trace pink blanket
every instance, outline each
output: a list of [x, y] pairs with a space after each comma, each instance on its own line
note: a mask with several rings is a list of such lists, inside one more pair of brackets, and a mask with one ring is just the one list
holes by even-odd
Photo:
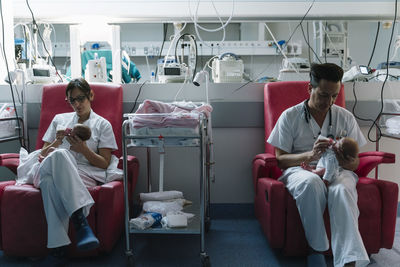
[[164, 103], [159, 101], [149, 100], [145, 100], [139, 107], [135, 114], [146, 114], [133, 116], [133, 125], [135, 128], [146, 127], [154, 128], [173, 127], [178, 127], [195, 128], [198, 124], [200, 114], [204, 114], [207, 118], [211, 115], [212, 107], [208, 104], [204, 104], [196, 105], [191, 102], [181, 102], [176, 104]]

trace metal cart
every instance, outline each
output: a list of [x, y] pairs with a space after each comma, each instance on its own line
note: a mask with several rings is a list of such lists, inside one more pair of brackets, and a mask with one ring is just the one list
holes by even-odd
[[0, 137], [0, 143], [12, 141], [16, 140], [21, 139], [21, 144], [26, 147], [28, 146], [27, 140], [24, 137], [25, 128], [23, 119], [20, 117], [10, 117], [8, 118], [0, 118], [0, 122], [7, 121], [18, 120], [19, 122], [19, 124], [22, 129], [21, 131], [17, 125], [16, 128], [16, 133], [13, 135], [2, 137]]
[[[159, 117], [172, 115], [165, 113], [157, 114], [124, 114], [125, 120], [122, 127], [123, 143], [124, 196], [125, 200], [125, 228], [127, 264], [130, 266], [135, 266], [133, 249], [130, 246], [130, 234], [138, 233], [153, 234], [200, 234], [200, 254], [202, 266], [211, 266], [209, 257], [205, 251], [205, 233], [209, 228], [211, 223], [209, 214], [210, 194], [210, 164], [210, 139], [208, 135], [208, 128], [207, 118], [201, 113], [198, 114], [198, 124], [196, 133], [180, 135], [174, 134], [151, 133], [143, 134], [136, 133], [132, 126], [132, 119], [136, 116], [152, 116]], [[157, 147], [160, 156], [159, 191], [163, 191], [164, 176], [163, 175], [165, 147], [198, 147], [200, 150], [200, 156], [199, 160], [200, 168], [200, 202], [198, 206], [194, 205], [184, 210], [195, 214], [195, 216], [188, 224], [186, 228], [167, 229], [161, 228], [151, 228], [143, 230], [139, 230], [131, 228], [129, 222], [130, 220], [128, 195], [127, 176], [127, 154], [128, 140], [132, 141], [130, 146], [141, 147], [147, 148], [147, 182], [148, 192], [151, 192], [150, 165], [150, 147]], [[179, 140], [185, 140], [181, 144]]]

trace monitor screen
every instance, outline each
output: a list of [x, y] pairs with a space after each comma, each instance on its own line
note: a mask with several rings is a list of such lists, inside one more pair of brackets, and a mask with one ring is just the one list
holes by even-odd
[[46, 77], [50, 77], [50, 70], [46, 69], [37, 69], [33, 68], [33, 76]]
[[359, 66], [361, 74], [362, 74], [366, 75], [369, 74], [368, 67], [366, 66], [361, 65]]

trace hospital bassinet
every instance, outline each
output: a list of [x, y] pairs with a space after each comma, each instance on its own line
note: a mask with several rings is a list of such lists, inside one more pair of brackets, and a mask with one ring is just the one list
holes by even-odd
[[[139, 233], [154, 234], [199, 234], [201, 242], [200, 251], [202, 266], [210, 266], [209, 256], [205, 252], [205, 239], [204, 234], [210, 225], [209, 209], [210, 197], [210, 173], [211, 169], [210, 154], [210, 148], [211, 144], [210, 131], [211, 126], [206, 115], [202, 112], [190, 113], [163, 113], [125, 114], [124, 117], [128, 119], [123, 123], [123, 156], [127, 158], [127, 147], [142, 147], [147, 148], [147, 164], [150, 164], [150, 147], [157, 147], [160, 157], [159, 182], [159, 191], [163, 191], [164, 177], [164, 159], [166, 147], [195, 147], [199, 148], [200, 152], [199, 162], [200, 166], [200, 203], [194, 204], [184, 211], [196, 214], [195, 218], [190, 222], [186, 228], [165, 229], [163, 228], [152, 228], [144, 230], [133, 229], [129, 227], [129, 205], [127, 195], [125, 193], [126, 207], [125, 225], [126, 235], [126, 254], [130, 263], [134, 264], [133, 252], [130, 247], [129, 238], [129, 234]], [[148, 165], [147, 181], [148, 183], [148, 191], [151, 192], [151, 185]], [[124, 181], [127, 174], [124, 170]]]

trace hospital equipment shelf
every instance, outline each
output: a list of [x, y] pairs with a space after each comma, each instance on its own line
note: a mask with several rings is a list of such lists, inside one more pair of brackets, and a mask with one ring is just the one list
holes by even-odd
[[[209, 257], [205, 251], [205, 231], [209, 228], [210, 222], [209, 216], [210, 192], [209, 184], [210, 184], [209, 174], [210, 162], [208, 164], [210, 147], [210, 139], [208, 134], [208, 121], [205, 115], [201, 113], [198, 114], [197, 125], [194, 131], [180, 134], [169, 130], [164, 133], [156, 133], [151, 129], [145, 133], [135, 130], [133, 126], [132, 119], [136, 116], [154, 116], [158, 118], [172, 115], [169, 113], [163, 113], [153, 114], [124, 114], [125, 120], [122, 127], [123, 147], [123, 156], [125, 208], [125, 221], [126, 253], [128, 265], [134, 266], [134, 255], [130, 245], [129, 238], [130, 234], [140, 233], [151, 234], [200, 234], [200, 254], [202, 266], [210, 266], [210, 261]], [[185, 228], [165, 229], [167, 228], [151, 228], [143, 230], [131, 229], [129, 222], [130, 220], [128, 194], [126, 189], [127, 185], [127, 171], [126, 167], [127, 149], [128, 146], [140, 147], [147, 148], [147, 167], [148, 191], [151, 192], [150, 173], [150, 148], [158, 147], [160, 155], [160, 168], [159, 191], [163, 191], [163, 170], [165, 147], [197, 147], [200, 151], [200, 201], [199, 205], [194, 204], [183, 210], [186, 212], [194, 213], [195, 215]], [[131, 140], [131, 144], [128, 144], [127, 140]], [[162, 128], [157, 128], [162, 132]]]
[[8, 136], [0, 137], [0, 143], [17, 140], [20, 139], [22, 140], [22, 144], [26, 147], [25, 140], [23, 135], [24, 131], [24, 122], [22, 118], [20, 117], [9, 117], [5, 118], [0, 118], [0, 124], [1, 126], [1, 122], [6, 121], [18, 120], [19, 122], [19, 124], [22, 129], [20, 131], [17, 125], [16, 127], [15, 134]]

